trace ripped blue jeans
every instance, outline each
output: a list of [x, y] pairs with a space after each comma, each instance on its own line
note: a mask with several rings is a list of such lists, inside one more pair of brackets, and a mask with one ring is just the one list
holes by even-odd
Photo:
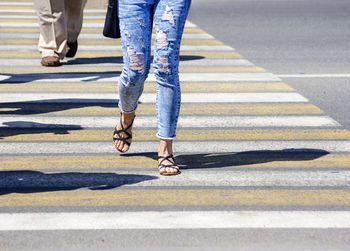
[[123, 59], [124, 63], [123, 70], [120, 76], [118, 85], [119, 93], [119, 107], [123, 113], [131, 113], [135, 111], [137, 107], [138, 101], [143, 91], [144, 83], [150, 70], [152, 29], [154, 19], [156, 33], [154, 47], [154, 51], [153, 66], [157, 84], [156, 106], [158, 123], [158, 130], [157, 137], [164, 139], [173, 139], [176, 135], [176, 127], [179, 114], [181, 100], [181, 96], [178, 71], [180, 43], [191, 0], [119, 0], [119, 16], [123, 53]]

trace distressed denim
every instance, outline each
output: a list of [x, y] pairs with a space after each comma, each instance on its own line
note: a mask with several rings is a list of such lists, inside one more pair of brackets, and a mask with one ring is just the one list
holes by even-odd
[[153, 66], [157, 84], [156, 104], [158, 124], [158, 130], [157, 137], [164, 139], [173, 139], [176, 135], [176, 127], [179, 114], [181, 100], [181, 96], [178, 72], [179, 56], [180, 43], [191, 0], [119, 0], [119, 14], [124, 66], [118, 83], [119, 95], [119, 106], [122, 112], [127, 113], [131, 113], [135, 111], [137, 107], [138, 101], [143, 91], [144, 83], [148, 75], [150, 69], [151, 55], [151, 44], [153, 21], [155, 25], [156, 34], [154, 50]]

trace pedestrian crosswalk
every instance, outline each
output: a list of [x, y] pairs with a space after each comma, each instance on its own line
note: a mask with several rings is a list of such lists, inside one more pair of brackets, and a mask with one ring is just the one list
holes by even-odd
[[40, 56], [37, 51], [38, 25], [31, 1], [10, 2], [0, 1], [0, 231], [19, 230], [155, 229], [276, 228], [350, 228], [350, 132], [274, 74], [256, 66], [232, 48], [222, 43], [190, 21], [186, 23], [181, 50], [180, 77], [182, 84], [182, 106], [174, 149], [182, 174], [175, 177], [158, 176], [156, 154], [159, 141], [156, 137], [155, 96], [156, 85], [152, 71], [146, 82], [134, 125], [134, 139], [129, 153], [120, 155], [112, 144], [112, 131], [119, 118], [117, 86], [118, 77], [122, 69], [122, 54], [120, 41], [102, 37], [105, 8], [86, 9], [82, 33], [79, 38], [79, 47], [76, 58], [64, 60], [61, 67], [45, 68], [40, 65]]

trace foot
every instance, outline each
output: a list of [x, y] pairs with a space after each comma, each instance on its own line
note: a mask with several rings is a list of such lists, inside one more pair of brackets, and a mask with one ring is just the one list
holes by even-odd
[[172, 154], [165, 156], [158, 156], [158, 165], [159, 173], [162, 175], [175, 175], [180, 174], [180, 171], [178, 166], [176, 165], [175, 160]]
[[69, 57], [74, 57], [77, 51], [78, 47], [78, 42], [76, 41], [74, 42], [67, 42], [66, 49], [66, 55], [64, 56]]
[[61, 65], [60, 60], [58, 57], [54, 56], [46, 56], [48, 57], [43, 57], [41, 60], [41, 64], [44, 66], [48, 67], [55, 66], [59, 66]]
[[161, 139], [158, 151], [158, 165], [159, 173], [162, 175], [176, 175], [181, 173], [178, 166], [175, 162], [173, 155], [172, 146], [172, 140]]
[[132, 139], [132, 126], [135, 115], [134, 113], [130, 113], [124, 114], [126, 113], [121, 113], [121, 117], [120, 121], [117, 125], [113, 135], [113, 141], [116, 149], [121, 152], [125, 153], [129, 150]]

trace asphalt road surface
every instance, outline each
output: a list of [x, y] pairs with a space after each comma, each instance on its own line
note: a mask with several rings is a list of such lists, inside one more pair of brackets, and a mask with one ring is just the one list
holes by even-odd
[[218, 39], [231, 46], [256, 65], [260, 66], [277, 75], [293, 75], [289, 77], [280, 77], [286, 82], [333, 118], [349, 129], [350, 123], [350, 21], [348, 17], [350, 10], [350, 3], [345, 0], [310, 0], [306, 1], [270, 0], [216, 0], [214, 5], [212, 0], [194, 0], [190, 14], [190, 19]]

